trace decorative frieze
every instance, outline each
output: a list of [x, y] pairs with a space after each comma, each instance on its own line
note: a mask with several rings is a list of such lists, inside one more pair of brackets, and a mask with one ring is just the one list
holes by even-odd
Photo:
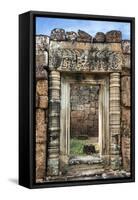
[[90, 50], [74, 49], [58, 49], [60, 48], [52, 50], [50, 56], [50, 60], [49, 65], [50, 69], [54, 69], [55, 68], [59, 71], [68, 71], [77, 72], [81, 71], [86, 72], [108, 72], [121, 71], [121, 70], [123, 63], [122, 54], [119, 52], [117, 52], [111, 51], [106, 48], [105, 48], [101, 50], [97, 48], [91, 48]]

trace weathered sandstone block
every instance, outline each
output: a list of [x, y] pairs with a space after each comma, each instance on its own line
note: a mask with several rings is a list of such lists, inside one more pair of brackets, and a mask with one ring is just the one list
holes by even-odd
[[128, 137], [124, 137], [126, 136], [122, 137], [122, 161], [124, 170], [129, 171], [130, 171], [130, 138]]
[[131, 45], [129, 40], [123, 40], [122, 43], [122, 50], [124, 54], [130, 54], [131, 50]]
[[84, 112], [82, 111], [72, 111], [71, 113], [71, 117], [76, 118], [84, 118]]
[[97, 32], [95, 36], [93, 41], [96, 42], [102, 43], [105, 42], [105, 34], [102, 32]]
[[77, 37], [77, 33], [76, 33], [72, 31], [70, 32], [66, 32], [66, 40], [71, 41], [76, 41]]
[[43, 35], [37, 35], [36, 38], [36, 52], [38, 53], [40, 51], [45, 51], [49, 49], [49, 36]]
[[41, 80], [37, 81], [36, 87], [36, 91], [38, 95], [43, 96], [47, 96], [48, 92], [48, 81], [46, 80]]
[[130, 106], [130, 91], [131, 93], [130, 88], [130, 77], [129, 76], [125, 76], [121, 78], [121, 91], [122, 89], [121, 93], [121, 97], [123, 97], [121, 99], [123, 107], [124, 106]]
[[36, 100], [35, 98], [36, 105], [36, 109], [38, 107], [39, 103], [39, 97], [36, 93]]
[[78, 30], [78, 34], [77, 41], [80, 42], [92, 42], [92, 36], [84, 31], [80, 30]]
[[131, 60], [130, 55], [128, 54], [124, 54], [124, 67], [128, 69], [132, 68], [131, 67], [131, 62], [130, 64]]
[[117, 43], [122, 41], [122, 33], [119, 31], [113, 30], [106, 33], [106, 42], [116, 42]]
[[47, 127], [45, 121], [45, 111], [42, 109], [36, 109], [36, 181], [39, 181], [39, 179], [43, 179], [45, 178], [46, 162], [46, 141]]
[[42, 109], [36, 109], [36, 142], [39, 142], [37, 141], [41, 142], [45, 142], [46, 140], [46, 128], [45, 115], [45, 111]]
[[37, 66], [36, 67], [36, 78], [37, 80], [46, 79], [48, 78], [47, 75], [48, 77], [47, 72], [44, 68], [43, 65], [39, 65]]
[[[130, 109], [123, 107], [122, 110], [122, 122], [125, 124], [126, 128], [129, 127], [130, 127], [130, 123], [131, 117]], [[130, 132], [126, 133], [124, 134], [130, 134], [128, 133]], [[125, 127], [123, 128], [125, 129]], [[128, 129], [128, 131], [129, 131], [129, 130]]]
[[45, 144], [41, 144], [37, 143], [36, 146], [36, 182], [38, 182], [40, 178], [42, 180], [44, 179], [46, 174], [45, 173], [46, 167], [45, 169], [46, 165], [45, 163], [46, 163], [45, 149], [45, 147], [46, 149]]
[[43, 108], [44, 109], [48, 108], [48, 97], [46, 96], [39, 96], [39, 108]]
[[66, 40], [65, 31], [64, 29], [60, 29], [56, 28], [52, 30], [51, 33], [50, 39], [53, 40], [59, 41], [63, 41]]
[[48, 52], [46, 51], [41, 51], [37, 54], [36, 52], [36, 66], [40, 65], [41, 67], [41, 65], [44, 66], [48, 66]]

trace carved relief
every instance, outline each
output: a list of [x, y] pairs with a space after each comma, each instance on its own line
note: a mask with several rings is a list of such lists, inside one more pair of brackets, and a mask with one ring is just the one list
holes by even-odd
[[50, 69], [57, 69], [60, 71], [83, 71], [88, 72], [95, 71], [100, 72], [107, 71], [112, 72], [116, 71], [120, 71], [122, 67], [123, 63], [123, 57], [121, 53], [119, 52], [109, 51], [107, 48], [100, 50], [96, 48], [93, 48], [89, 50], [77, 50], [79, 53], [80, 54], [76, 53], [76, 50], [66, 49], [58, 49], [54, 51], [51, 52], [50, 61]]

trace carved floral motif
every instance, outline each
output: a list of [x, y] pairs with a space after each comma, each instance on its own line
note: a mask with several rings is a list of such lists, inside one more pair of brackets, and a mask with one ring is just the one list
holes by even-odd
[[110, 51], [107, 49], [100, 50], [95, 48], [96, 49], [86, 50], [79, 50], [63, 49], [59, 49], [55, 51], [51, 52], [50, 63], [50, 69], [57, 69], [60, 71], [96, 71], [100, 72], [105, 71], [120, 71], [123, 64], [122, 54], [119, 52]]

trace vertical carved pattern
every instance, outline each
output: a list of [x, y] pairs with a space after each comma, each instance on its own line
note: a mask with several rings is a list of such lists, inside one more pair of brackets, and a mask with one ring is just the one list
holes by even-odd
[[56, 71], [51, 71], [49, 77], [49, 121], [48, 134], [49, 132], [48, 139], [48, 155], [47, 168], [48, 166], [47, 175], [50, 176], [57, 176], [59, 173], [59, 145], [60, 127], [60, 73]]
[[110, 140], [111, 147], [110, 145], [111, 161], [111, 167], [114, 169], [118, 169], [120, 165], [121, 160], [120, 159], [120, 73], [111, 73], [110, 76], [110, 136], [111, 142]]

